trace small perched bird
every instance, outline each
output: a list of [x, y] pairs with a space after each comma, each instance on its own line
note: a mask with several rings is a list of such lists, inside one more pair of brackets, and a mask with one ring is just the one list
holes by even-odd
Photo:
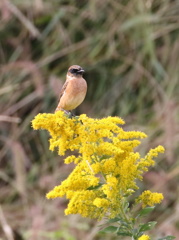
[[73, 66], [69, 67], [66, 77], [66, 81], [64, 84], [60, 93], [60, 98], [59, 103], [55, 111], [55, 112], [61, 110], [67, 112], [72, 110], [79, 106], [83, 101], [86, 95], [87, 89], [87, 84], [84, 78], [83, 77], [84, 70], [80, 66], [76, 65], [71, 65]]

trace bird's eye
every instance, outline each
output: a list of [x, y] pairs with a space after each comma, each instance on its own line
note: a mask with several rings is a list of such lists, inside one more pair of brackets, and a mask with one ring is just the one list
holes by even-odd
[[77, 73], [78, 71], [78, 69], [70, 69], [70, 72], [73, 73]]

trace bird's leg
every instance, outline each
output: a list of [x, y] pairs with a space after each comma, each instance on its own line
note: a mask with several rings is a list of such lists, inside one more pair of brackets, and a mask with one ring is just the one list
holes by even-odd
[[66, 114], [67, 114], [69, 118], [75, 117], [75, 115], [72, 111], [68, 111], [63, 109], [63, 110], [65, 113]]
[[75, 115], [70, 109], [69, 111], [62, 108], [58, 109], [57, 107], [55, 111], [55, 112], [59, 111], [63, 111], [66, 115], [68, 115], [69, 118], [75, 117]]
[[70, 112], [70, 117], [75, 117], [75, 115], [72, 111], [68, 111]]
[[71, 114], [70, 113], [70, 111], [68, 111], [62, 108], [58, 108], [58, 106], [55, 111], [55, 113], [58, 111], [62, 111], [67, 115]]
[[72, 117], [71, 112], [72, 111], [69, 111], [62, 109], [65, 114], [70, 118]]

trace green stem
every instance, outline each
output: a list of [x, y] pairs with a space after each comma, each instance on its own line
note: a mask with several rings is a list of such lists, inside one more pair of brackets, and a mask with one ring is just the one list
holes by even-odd
[[[125, 201], [121, 204], [120, 208], [121, 212], [120, 210], [121, 214], [121, 216], [124, 221], [128, 224], [128, 231], [132, 234], [133, 234], [134, 224], [129, 218], [126, 213], [124, 209], [126, 209], [124, 207]], [[132, 240], [138, 240], [133, 236], [132, 236]]]

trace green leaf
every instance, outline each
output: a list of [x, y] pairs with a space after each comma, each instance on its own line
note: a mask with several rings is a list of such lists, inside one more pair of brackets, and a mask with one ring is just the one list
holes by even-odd
[[95, 190], [99, 188], [104, 184], [100, 183], [96, 186], [91, 186], [88, 188], [86, 189], [89, 190]]
[[121, 218], [117, 217], [116, 218], [110, 219], [104, 223], [100, 225], [98, 225], [98, 227], [102, 227], [106, 225], [107, 224], [115, 223], [116, 222], [120, 222], [121, 220]]
[[159, 17], [157, 15], [153, 14], [139, 14], [134, 17], [130, 18], [121, 25], [120, 29], [123, 31], [130, 30], [130, 29], [140, 25], [147, 22], [153, 22], [151, 23], [159, 21]]
[[108, 223], [112, 223], [116, 222], [121, 221], [121, 218], [116, 217], [116, 218], [111, 219], [108, 221], [106, 222]]
[[105, 228], [98, 232], [101, 233], [113, 233], [117, 232], [118, 228], [118, 227], [113, 226], [109, 226]]
[[155, 207], [154, 206], [152, 207], [147, 207], [141, 210], [138, 215], [137, 217], [142, 217], [148, 214], [153, 211]]
[[131, 236], [133, 235], [129, 232], [124, 232], [119, 230], [117, 233], [117, 235], [124, 236]]
[[129, 202], [126, 201], [124, 204], [124, 206], [123, 206], [125, 211], [127, 211], [129, 207]]
[[149, 222], [145, 224], [140, 225], [139, 233], [140, 232], [147, 231], [152, 229], [156, 224], [158, 222], [153, 221], [151, 222]]
[[176, 238], [177, 237], [171, 236], [166, 236], [168, 237], [164, 237], [157, 240], [172, 240]]

